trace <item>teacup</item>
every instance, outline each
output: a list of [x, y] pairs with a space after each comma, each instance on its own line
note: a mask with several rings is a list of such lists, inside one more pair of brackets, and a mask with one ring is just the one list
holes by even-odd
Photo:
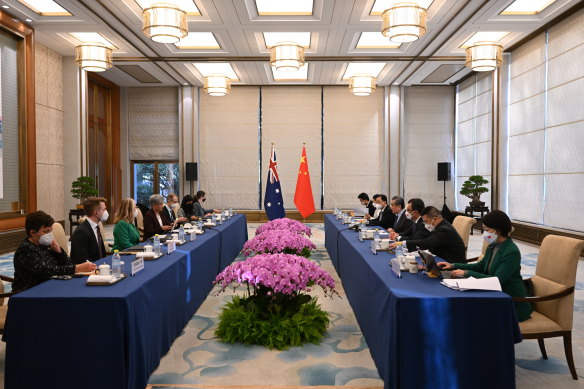
[[111, 275], [111, 269], [109, 265], [107, 264], [103, 264], [98, 267], [99, 271], [99, 274], [102, 275], [106, 276]]
[[144, 251], [147, 252], [153, 252], [153, 246], [151, 245], [145, 245], [144, 247]]
[[390, 242], [390, 241], [386, 239], [382, 239], [380, 242], [380, 250], [387, 250], [389, 246]]
[[178, 240], [178, 233], [173, 233], [172, 236], [172, 240]]

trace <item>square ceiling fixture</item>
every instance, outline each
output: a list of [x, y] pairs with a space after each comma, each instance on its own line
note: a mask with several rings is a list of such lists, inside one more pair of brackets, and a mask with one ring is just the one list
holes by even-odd
[[379, 32], [362, 32], [355, 49], [395, 49], [400, 47], [402, 43], [391, 42], [388, 38], [384, 36]]
[[[381, 15], [387, 9], [398, 3], [402, 3], [407, 0], [375, 0], [374, 4], [371, 10], [370, 15]], [[426, 9], [430, 7], [434, 0], [417, 0], [414, 1], [417, 5]]]
[[255, 0], [258, 13], [261, 16], [288, 16], [292, 15], [307, 16], [313, 14], [313, 0]]
[[214, 36], [214, 34], [210, 32], [189, 32], [185, 37], [178, 42], [173, 44], [180, 49], [222, 49]]
[[308, 81], [308, 64], [303, 64], [298, 71], [292, 71], [294, 72], [286, 71], [280, 71], [276, 70], [273, 66], [270, 66], [273, 76], [274, 81]]
[[460, 46], [460, 48], [466, 48], [471, 45], [477, 42], [485, 41], [490, 42], [498, 42], [510, 33], [508, 32], [500, 32], [502, 31], [495, 32], [483, 31], [479, 31], [473, 35]]
[[[201, 16], [200, 11], [193, 0], [173, 0], [169, 2], [177, 6], [181, 9], [187, 12], [187, 15], [192, 16]], [[147, 8], [157, 3], [165, 3], [165, 1], [155, 0], [135, 0], [136, 3], [143, 9]]]
[[239, 80], [231, 64], [227, 63], [192, 63], [195, 67], [204, 78], [210, 74], [222, 74], [228, 77], [233, 81], [239, 81]]
[[99, 33], [95, 32], [72, 32], [68, 34], [70, 34], [81, 43], [90, 42], [96, 42], [104, 44], [112, 48], [117, 49], [115, 45]]
[[264, 32], [263, 34], [265, 43], [267, 49], [281, 42], [293, 42], [297, 43], [305, 48], [310, 48], [311, 34], [310, 32]]
[[365, 63], [357, 62], [353, 62], [348, 64], [348, 65], [343, 76], [343, 80], [347, 80], [354, 75], [359, 74], [367, 74], [377, 78], [383, 69], [386, 65], [386, 63], [382, 62]]
[[18, 1], [36, 13], [42, 16], [71, 16], [73, 15], [54, 1], [50, 0], [20, 0]]
[[537, 15], [550, 5], [557, 0], [516, 0], [500, 14], [503, 15]]

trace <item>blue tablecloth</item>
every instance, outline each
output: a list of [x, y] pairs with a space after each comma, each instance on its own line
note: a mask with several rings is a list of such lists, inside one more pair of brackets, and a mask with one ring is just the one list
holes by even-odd
[[238, 214], [231, 218], [229, 221], [215, 227], [212, 230], [219, 232], [221, 241], [221, 257], [219, 271], [220, 272], [233, 262], [233, 259], [238, 255], [242, 248], [244, 243], [248, 240], [248, 234], [246, 222], [246, 218], [244, 214]]
[[[227, 253], [238, 253], [242, 247], [240, 240], [241, 232], [230, 229], [230, 223], [246, 230], [245, 218], [235, 218], [224, 223], [222, 232], [209, 230], [194, 241], [178, 247], [176, 251], [155, 261], [145, 261], [145, 270], [112, 286], [85, 286], [86, 277], [67, 281], [51, 280], [10, 298], [4, 337], [6, 344], [5, 389], [25, 388], [145, 389], [150, 373], [155, 370], [163, 356], [210, 291], [222, 259], [227, 261]], [[136, 256], [123, 256], [126, 274], [130, 274], [130, 262]], [[109, 257], [98, 263], [112, 261]]]
[[330, 215], [325, 215], [325, 234], [339, 238], [336, 245], [332, 238], [328, 245], [336, 248], [337, 268], [341, 268], [343, 287], [365, 337], [373, 358], [386, 388], [412, 389], [471, 388], [515, 388], [514, 343], [522, 341], [512, 300], [509, 296], [501, 292], [471, 291], [460, 292], [449, 289], [421, 273], [413, 274], [405, 273], [401, 279], [394, 276], [389, 267], [389, 261], [394, 256], [387, 253], [371, 254], [369, 241], [360, 242], [356, 233], [352, 231], [343, 232], [344, 227]]

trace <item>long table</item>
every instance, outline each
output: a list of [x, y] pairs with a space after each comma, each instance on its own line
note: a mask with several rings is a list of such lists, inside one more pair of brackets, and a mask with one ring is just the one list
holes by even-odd
[[[6, 344], [5, 389], [27, 388], [145, 389], [150, 375], [157, 367], [161, 358], [169, 349], [172, 343], [207, 296], [219, 269], [237, 256], [247, 238], [247, 228], [245, 215], [237, 215], [224, 223], [207, 231], [194, 241], [178, 247], [176, 251], [155, 261], [146, 261], [144, 270], [111, 286], [85, 286], [85, 277], [66, 281], [50, 280], [10, 298], [4, 337]], [[125, 273], [130, 275], [130, 262], [135, 256], [123, 256]], [[96, 263], [111, 262], [109, 257]]]
[[331, 215], [325, 215], [325, 245], [341, 278], [344, 290], [353, 309], [385, 387], [395, 389], [450, 388], [515, 388], [514, 344], [522, 341], [512, 300], [507, 294], [500, 292], [472, 291], [459, 292], [440, 285], [439, 280], [430, 278], [422, 273], [413, 274], [404, 273], [402, 278], [395, 277], [390, 269], [389, 262], [393, 255], [386, 253], [372, 254], [369, 241], [360, 242], [356, 232], [349, 230]]

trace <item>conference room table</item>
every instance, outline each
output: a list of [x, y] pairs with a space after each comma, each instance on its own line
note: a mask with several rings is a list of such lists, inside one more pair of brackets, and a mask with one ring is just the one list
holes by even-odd
[[356, 231], [350, 230], [332, 215], [325, 215], [325, 246], [341, 279], [343, 287], [369, 347], [380, 376], [384, 380], [385, 388], [398, 389], [509, 388], [515, 388], [515, 368], [514, 345], [522, 340], [511, 296], [502, 292], [484, 291], [456, 291], [440, 284], [440, 280], [421, 273], [402, 273], [402, 278], [397, 278], [390, 269], [389, 261], [395, 256], [386, 252], [371, 253], [370, 241], [359, 242]]
[[[193, 241], [177, 247], [175, 251], [153, 261], [145, 261], [143, 270], [115, 284], [107, 286], [85, 286], [86, 277], [67, 280], [50, 280], [10, 298], [4, 336], [6, 343], [5, 389], [51, 388], [100, 389], [144, 389], [151, 374], [213, 287], [213, 282], [220, 268], [234, 260], [247, 238], [246, 215], [236, 215], [222, 224], [207, 230]], [[124, 273], [129, 275], [135, 255], [124, 255]], [[111, 264], [111, 256], [96, 262]]]

